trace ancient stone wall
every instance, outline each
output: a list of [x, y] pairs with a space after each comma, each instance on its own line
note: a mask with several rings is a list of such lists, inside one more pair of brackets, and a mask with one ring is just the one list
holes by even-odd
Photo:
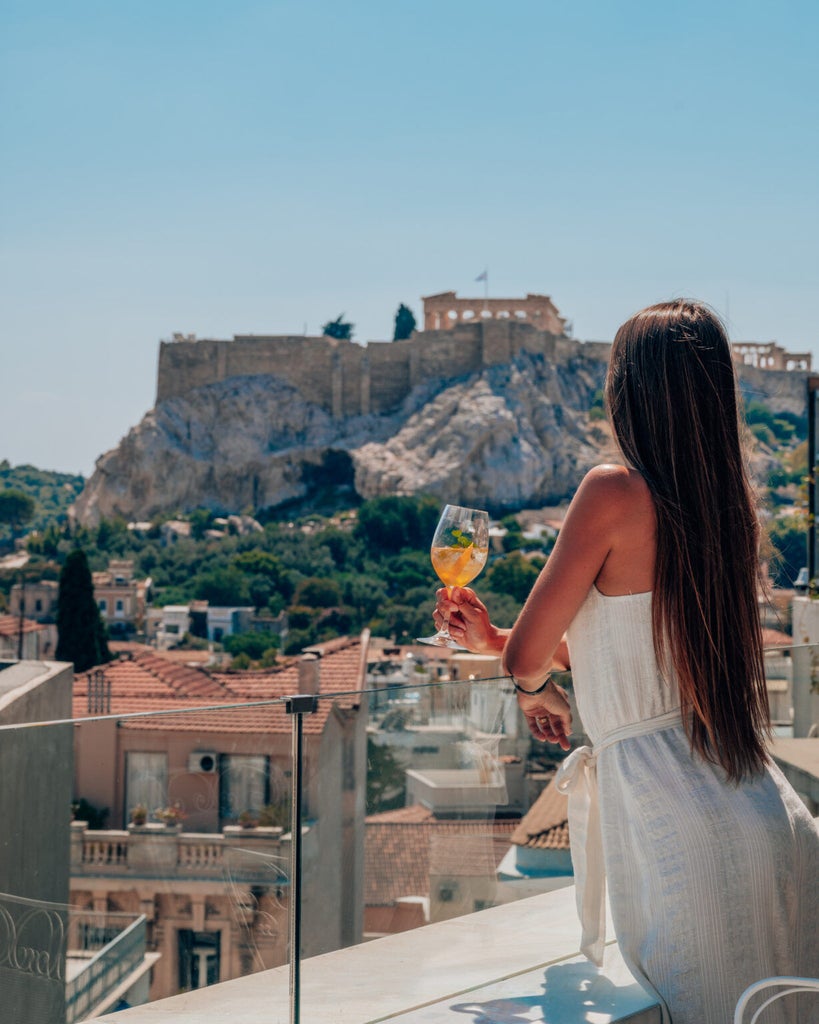
[[233, 377], [249, 375], [273, 375], [297, 388], [304, 398], [315, 403], [337, 418], [370, 413], [382, 413], [397, 408], [413, 387], [432, 380], [458, 377], [492, 365], [507, 363], [521, 350], [565, 362], [581, 351], [606, 358], [608, 347], [594, 343], [594, 349], [572, 339], [560, 338], [524, 323], [500, 320], [489, 320], [472, 324], [457, 324], [453, 329], [418, 332], [409, 339], [393, 342], [370, 342], [365, 345], [326, 337], [284, 336], [236, 336], [232, 341], [211, 339], [166, 341], [160, 342], [156, 404], [200, 387]]

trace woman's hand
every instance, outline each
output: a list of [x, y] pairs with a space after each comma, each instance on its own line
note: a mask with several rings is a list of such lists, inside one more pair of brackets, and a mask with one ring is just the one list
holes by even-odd
[[516, 689], [516, 694], [519, 705], [525, 716], [531, 732], [535, 739], [555, 743], [565, 750], [570, 749], [571, 724], [572, 720], [570, 705], [566, 691], [552, 680], [550, 680], [544, 691], [535, 695], [528, 695]]
[[454, 587], [449, 592], [444, 588], [439, 589], [436, 594], [437, 603], [433, 613], [433, 618], [438, 629], [447, 624], [450, 634], [455, 641], [474, 653], [489, 654], [502, 654], [509, 631], [499, 629], [492, 625], [486, 607], [471, 589]]

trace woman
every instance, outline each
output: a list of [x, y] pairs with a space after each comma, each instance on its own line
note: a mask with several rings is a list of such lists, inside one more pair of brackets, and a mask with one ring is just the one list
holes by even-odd
[[[620, 328], [613, 344], [605, 391], [609, 417], [626, 466], [599, 466], [586, 476], [572, 501], [555, 547], [512, 630], [494, 628], [482, 603], [469, 589], [439, 592], [436, 622], [448, 616], [451, 635], [476, 653], [501, 652], [533, 736], [570, 748], [571, 715], [565, 693], [548, 678], [548, 670], [571, 666], [578, 709], [593, 746], [576, 750], [564, 761], [557, 782], [569, 795], [570, 829], [585, 954], [599, 964], [603, 956], [606, 883], [618, 942], [635, 976], [663, 1003], [664, 1021], [676, 1024], [728, 1024], [740, 995], [750, 983], [771, 975], [819, 975], [819, 834], [806, 809], [766, 753], [769, 718], [757, 602], [758, 525], [742, 452], [736, 383], [730, 345], [721, 323], [705, 305], [681, 300], [645, 308]], [[815, 997], [789, 997], [769, 1009], [767, 1020], [818, 1020]]]

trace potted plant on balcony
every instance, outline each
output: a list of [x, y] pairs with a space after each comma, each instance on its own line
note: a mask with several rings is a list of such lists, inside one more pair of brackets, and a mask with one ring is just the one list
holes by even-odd
[[251, 810], [244, 810], [237, 816], [237, 824], [241, 827], [245, 829], [257, 828], [259, 825], [259, 816]]
[[158, 808], [154, 812], [154, 817], [168, 829], [180, 829], [182, 822], [185, 817], [184, 811], [179, 803]]
[[130, 810], [130, 824], [137, 827], [141, 827], [146, 824], [148, 816], [148, 811], [146, 806], [142, 804], [137, 804]]

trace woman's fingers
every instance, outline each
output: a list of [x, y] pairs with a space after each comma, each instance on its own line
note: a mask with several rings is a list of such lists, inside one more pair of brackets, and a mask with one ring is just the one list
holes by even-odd
[[563, 721], [560, 716], [554, 715], [544, 710], [540, 710], [526, 717], [531, 731], [535, 738], [543, 741], [560, 744], [561, 748], [566, 750], [570, 749], [570, 744]]

